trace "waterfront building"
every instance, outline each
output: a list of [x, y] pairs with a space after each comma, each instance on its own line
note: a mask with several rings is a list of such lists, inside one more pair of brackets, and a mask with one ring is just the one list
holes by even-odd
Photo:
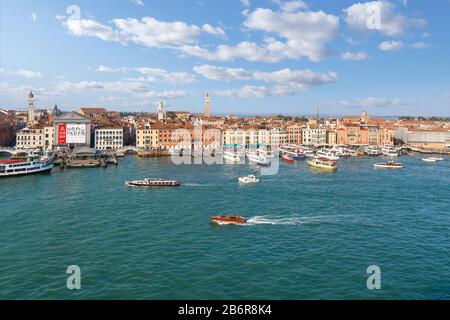
[[272, 128], [274, 129], [270, 130], [270, 146], [275, 147], [284, 144], [286, 144], [287, 140], [287, 134], [285, 129], [283, 128]]
[[33, 127], [27, 127], [17, 132], [16, 141], [16, 147], [19, 149], [43, 149], [44, 145], [44, 129], [42, 125], [37, 125]]
[[367, 129], [361, 130], [360, 124], [355, 122], [346, 122], [341, 125], [337, 130], [337, 144], [342, 145], [358, 145], [367, 144]]
[[100, 126], [95, 129], [95, 150], [113, 150], [122, 149], [124, 145], [124, 131], [122, 127], [114, 126]]
[[337, 143], [337, 134], [335, 130], [328, 130], [326, 134], [327, 135], [326, 142], [329, 145], [336, 145]]
[[298, 145], [302, 144], [302, 132], [303, 126], [297, 123], [293, 124], [286, 127], [287, 139], [287, 143], [292, 144]]
[[419, 129], [412, 129], [401, 127], [395, 131], [394, 135], [396, 139], [400, 140], [412, 146], [413, 147], [428, 150], [441, 150], [450, 149], [450, 129], [431, 129], [427, 130]]
[[145, 124], [139, 125], [136, 131], [136, 146], [141, 149], [155, 149], [159, 148], [159, 128], [161, 127], [159, 123], [150, 124], [149, 122]]
[[210, 98], [209, 93], [206, 94], [205, 105], [205, 117], [210, 117], [211, 109], [211, 102]]
[[54, 136], [53, 145], [61, 147], [91, 147], [91, 119], [78, 113], [74, 112], [71, 112], [55, 118], [54, 123]]
[[302, 129], [302, 144], [305, 145], [318, 146], [325, 145], [327, 140], [327, 132], [325, 128], [320, 127], [317, 125], [310, 124], [305, 128]]
[[28, 115], [27, 126], [30, 127], [34, 126], [37, 123], [35, 119], [35, 112], [34, 99], [34, 95], [32, 91], [30, 91], [28, 99]]
[[6, 111], [0, 110], [0, 146], [8, 146], [12, 143], [14, 136], [15, 131], [14, 129], [14, 125], [10, 118], [9, 117], [9, 113]]
[[50, 124], [44, 124], [43, 127], [43, 135], [44, 143], [43, 148], [46, 149], [51, 149], [53, 148], [54, 134], [54, 124], [52, 123], [48, 123]]

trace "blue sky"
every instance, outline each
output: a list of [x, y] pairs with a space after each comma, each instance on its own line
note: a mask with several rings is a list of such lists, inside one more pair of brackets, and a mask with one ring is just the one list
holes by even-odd
[[450, 115], [450, 44], [448, 34], [450, 27], [450, 0], [399, 0], [364, 2], [350, 1], [220, 0], [101, 0], [95, 1], [1, 0], [0, 77], [0, 108], [25, 108], [28, 89], [34, 89], [38, 108], [48, 108], [57, 103], [66, 111], [82, 106], [104, 106], [111, 110], [128, 111], [154, 111], [158, 101], [164, 100], [170, 110], [203, 111], [205, 92], [212, 94], [213, 113], [315, 115], [317, 108], [324, 114], [355, 114], [365, 110], [376, 115]]

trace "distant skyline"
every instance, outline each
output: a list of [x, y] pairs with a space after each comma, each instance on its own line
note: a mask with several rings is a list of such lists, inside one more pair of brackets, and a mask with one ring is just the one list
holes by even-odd
[[165, 101], [168, 110], [203, 113], [206, 92], [211, 93], [211, 114], [254, 115], [258, 114], [315, 115], [318, 107], [323, 115], [359, 114], [362, 110], [378, 116], [420, 115], [427, 116], [450, 116], [450, 44], [448, 40], [450, 0], [427, 1], [419, 0], [362, 1], [238, 0], [171, 0], [61, 1], [1, 0], [0, 5], [0, 108], [25, 110], [29, 89], [35, 92], [37, 109], [48, 109], [57, 104], [65, 111], [74, 110], [81, 106], [103, 106], [110, 110], [156, 112], [158, 101]]

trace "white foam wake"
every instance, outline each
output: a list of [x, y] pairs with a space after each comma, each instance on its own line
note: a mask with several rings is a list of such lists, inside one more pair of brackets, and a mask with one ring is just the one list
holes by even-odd
[[249, 225], [302, 225], [307, 224], [330, 223], [337, 222], [341, 219], [344, 219], [348, 216], [342, 215], [331, 215], [329, 216], [323, 215], [321, 216], [300, 217], [298, 216], [285, 217], [275, 216], [256, 216], [249, 219], [247, 223]]

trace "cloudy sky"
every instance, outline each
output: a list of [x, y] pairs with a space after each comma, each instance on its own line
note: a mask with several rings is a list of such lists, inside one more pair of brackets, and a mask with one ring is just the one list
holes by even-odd
[[82, 106], [104, 106], [111, 110], [130, 111], [154, 111], [159, 100], [165, 101], [171, 110], [203, 111], [205, 92], [212, 94], [213, 112], [217, 114], [280, 114], [303, 115], [314, 114], [318, 108], [325, 114], [355, 114], [365, 110], [377, 115], [450, 115], [450, 0], [387, 0], [370, 2], [313, 0], [307, 1], [291, 0], [98, 0], [94, 1], [14, 0], [1, 0], [0, 59], [0, 108], [25, 108], [28, 90], [34, 90], [39, 108], [48, 108], [57, 103], [66, 111]]

